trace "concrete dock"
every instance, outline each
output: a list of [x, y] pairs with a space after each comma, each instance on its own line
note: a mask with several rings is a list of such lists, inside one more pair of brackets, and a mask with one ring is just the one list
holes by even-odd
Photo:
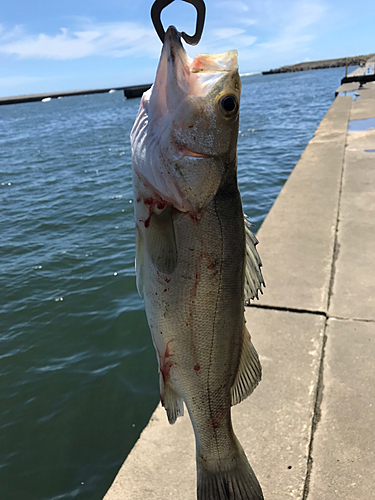
[[341, 80], [341, 84], [344, 84], [356, 82], [365, 83], [375, 80], [375, 56], [369, 58], [363, 66], [361, 66], [348, 75], [347, 75]]
[[[267, 288], [260, 300], [246, 310], [247, 323], [263, 366], [263, 380], [252, 396], [233, 408], [234, 427], [263, 489], [265, 500], [369, 500], [374, 497], [375, 450], [375, 120], [375, 81], [355, 90], [359, 96], [354, 101], [351, 95], [337, 96], [279, 195], [257, 235]], [[104, 500], [196, 500], [194, 438], [189, 417], [179, 418], [175, 425], [169, 425], [164, 410], [159, 406], [107, 492]]]

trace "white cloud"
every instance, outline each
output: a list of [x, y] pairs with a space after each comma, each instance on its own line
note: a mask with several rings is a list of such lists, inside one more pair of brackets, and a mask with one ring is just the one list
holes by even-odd
[[[321, 3], [315, 2], [305, 1], [303, 2], [296, 2], [291, 5], [289, 9], [285, 9], [280, 15], [280, 23], [281, 28], [278, 32], [276, 31], [274, 36], [267, 41], [259, 43], [258, 47], [262, 50], [270, 52], [271, 51], [275, 54], [284, 54], [296, 56], [304, 51], [316, 37], [315, 31], [317, 23], [322, 19], [327, 10], [326, 6]], [[282, 22], [284, 18], [287, 22]]]
[[[198, 46], [186, 47], [189, 54], [193, 56], [200, 52], [223, 52], [233, 48], [238, 50], [243, 70], [265, 69], [291, 63], [297, 60], [303, 60], [308, 56], [313, 59], [313, 50], [323, 33], [323, 28], [327, 29], [327, 18], [331, 15], [327, 8], [328, 0], [265, 0], [261, 2], [221, 0], [217, 4], [210, 22], [207, 18], [202, 40]], [[11, 55], [21, 59], [75, 60], [87, 57], [104, 56], [108, 58], [124, 57], [129, 56], [132, 67], [135, 60], [145, 56], [144, 63], [140, 61], [138, 73], [144, 64], [151, 66], [159, 57], [161, 45], [148, 18], [146, 22], [115, 22], [99, 23], [87, 18], [69, 18], [70, 26], [55, 32], [44, 30], [39, 33], [32, 33], [24, 27], [16, 26], [10, 29], [0, 25], [0, 55]], [[140, 80], [144, 77], [137, 76]]]
[[222, 39], [229, 38], [245, 33], [245, 30], [240, 28], [217, 28], [219, 29], [214, 29], [212, 32], [213, 36]]
[[230, 12], [234, 12], [241, 13], [245, 12], [249, 10], [249, 6], [244, 3], [244, 2], [233, 0], [234, 1], [230, 1], [226, 0], [228, 1], [222, 1], [217, 3], [216, 6], [221, 8], [226, 9]]
[[307, 56], [312, 54], [311, 49], [315, 47], [330, 14], [328, 10], [328, 0], [265, 0], [261, 2], [255, 2], [248, 0], [222, 0], [217, 3], [215, 25], [207, 26], [198, 50], [210, 52], [223, 52], [232, 48], [237, 49], [241, 60], [241, 65], [246, 64], [243, 70], [266, 69], [270, 65], [275, 67], [290, 63], [296, 60], [302, 60]]
[[245, 26], [252, 26], [257, 24], [257, 21], [255, 19], [249, 18], [245, 18], [241, 16], [238, 20], [239, 23]]
[[12, 30], [7, 30], [5, 26], [2, 24], [0, 24], [0, 40], [2, 43], [6, 42], [11, 41], [21, 35], [23, 31], [21, 26], [19, 25], [14, 26]]
[[241, 46], [247, 47], [255, 43], [257, 39], [257, 37], [253, 36], [245, 35], [240, 37], [239, 38], [239, 42]]
[[272, 51], [276, 54], [287, 53], [295, 55], [295, 53], [302, 49], [306, 44], [314, 39], [314, 35], [299, 35], [301, 36], [284, 34], [268, 42], [260, 43], [259, 47], [268, 51]]
[[298, 32], [314, 24], [322, 18], [325, 13], [327, 9], [324, 5], [317, 2], [312, 3], [308, 1], [304, 1], [306, 2], [296, 3], [293, 8], [291, 14], [292, 17], [287, 29], [292, 32]]
[[34, 34], [28, 34], [22, 27], [17, 26], [10, 30], [6, 30], [2, 25], [0, 29], [0, 53], [18, 56], [20, 58], [40, 58], [62, 60], [83, 58], [89, 56], [94, 56], [120, 57], [132, 55], [159, 57], [160, 53], [160, 44], [155, 41], [155, 33], [153, 29], [131, 22], [94, 23], [87, 20], [85, 24], [80, 30], [72, 30], [65, 28], [61, 28], [59, 33], [50, 35], [44, 33]]

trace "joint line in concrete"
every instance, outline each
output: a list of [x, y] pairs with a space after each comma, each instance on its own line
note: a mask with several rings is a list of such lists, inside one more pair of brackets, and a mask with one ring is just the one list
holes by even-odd
[[361, 322], [366, 323], [375, 323], [375, 319], [357, 318], [342, 317], [336, 316], [330, 316], [327, 318], [331, 319], [343, 321]]
[[309, 492], [311, 474], [313, 465], [313, 444], [316, 430], [321, 417], [321, 405], [323, 397], [323, 390], [324, 386], [323, 382], [325, 350], [327, 339], [326, 330], [328, 318], [327, 317], [324, 327], [322, 346], [321, 352], [319, 369], [315, 395], [314, 407], [310, 435], [310, 439], [308, 453], [307, 468], [302, 498], [302, 500], [307, 500]]
[[[339, 251], [340, 246], [338, 240], [338, 235], [340, 220], [341, 206], [343, 183], [344, 169], [346, 152], [347, 142], [346, 138], [342, 159], [342, 164], [340, 180], [339, 189], [336, 220], [334, 241], [332, 258], [331, 265], [330, 281], [329, 282], [327, 302], [327, 313], [329, 310], [331, 300], [336, 270], [336, 262], [338, 257]], [[349, 113], [348, 115], [347, 127], [349, 120]]]
[[326, 318], [328, 317], [326, 312], [324, 311], [317, 310], [303, 309], [295, 308], [280, 306], [273, 306], [269, 305], [257, 304], [253, 303], [246, 307], [250, 307], [265, 309], [282, 311], [287, 312], [303, 314], [309, 314], [318, 315], [322, 316]]
[[[333, 287], [336, 269], [336, 262], [339, 251], [338, 234], [340, 219], [342, 194], [344, 169], [347, 142], [345, 142], [342, 158], [342, 164], [339, 188], [337, 210], [336, 220], [334, 241], [331, 265], [330, 279], [328, 288], [327, 307], [326, 319], [324, 327], [323, 339], [322, 346], [317, 384], [316, 388], [314, 408], [312, 421], [308, 455], [307, 468], [302, 499], [303, 500], [307, 500], [309, 494], [310, 482], [313, 465], [313, 448], [315, 433], [321, 417], [321, 405], [323, 397], [324, 381], [324, 369], [325, 351], [327, 339], [327, 335], [326, 333], [329, 316], [329, 310]], [[349, 111], [347, 123], [349, 120], [350, 109]]]

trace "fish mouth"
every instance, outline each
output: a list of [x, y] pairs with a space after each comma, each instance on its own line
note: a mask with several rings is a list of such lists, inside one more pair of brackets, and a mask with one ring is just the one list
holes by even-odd
[[210, 158], [213, 156], [202, 153], [197, 152], [192, 150], [186, 146], [183, 146], [179, 148], [181, 150], [182, 154], [184, 157], [203, 158]]
[[181, 33], [177, 31], [176, 27], [172, 25], [170, 26], [169, 26], [165, 34], [164, 45], [167, 43], [170, 47], [175, 45], [180, 46], [184, 51], [181, 41]]
[[174, 26], [169, 26], [166, 32], [165, 36], [164, 45], [167, 49], [167, 55], [168, 65], [175, 71], [172, 71], [176, 74], [178, 66], [186, 64], [187, 55], [181, 41], [181, 35]]

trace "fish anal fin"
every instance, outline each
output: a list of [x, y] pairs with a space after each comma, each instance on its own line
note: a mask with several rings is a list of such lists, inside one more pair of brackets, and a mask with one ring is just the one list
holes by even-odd
[[179, 395], [175, 389], [170, 381], [164, 382], [162, 375], [160, 377], [161, 401], [166, 411], [169, 423], [174, 424], [179, 416], [183, 416], [184, 412], [183, 399]]
[[261, 372], [262, 374], [261, 366], [258, 355], [252, 343], [250, 335], [244, 323], [242, 334], [242, 348], [239, 366], [235, 381], [231, 389], [231, 402], [232, 406], [242, 401], [251, 394], [261, 380]]

